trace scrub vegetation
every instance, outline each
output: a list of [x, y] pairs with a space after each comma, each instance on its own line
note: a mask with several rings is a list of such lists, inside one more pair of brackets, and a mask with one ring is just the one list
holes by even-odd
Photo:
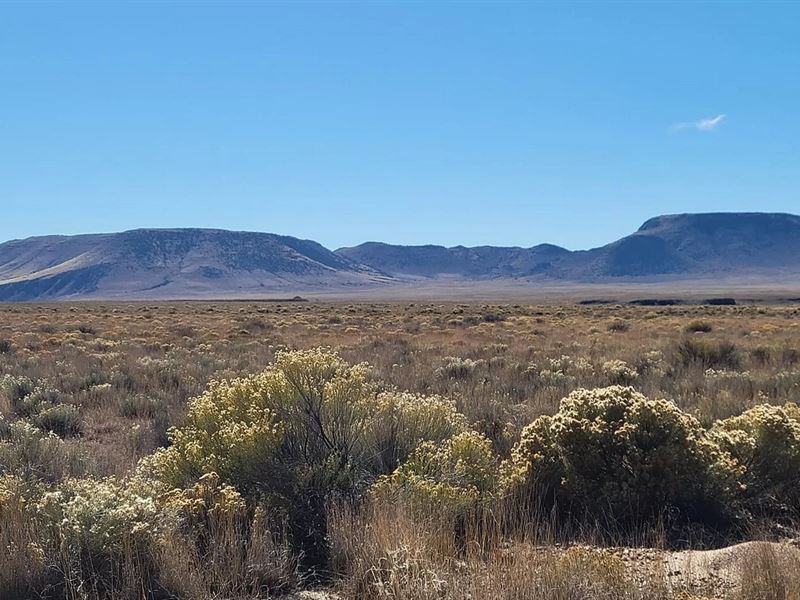
[[0, 599], [141, 599], [272, 598], [311, 589], [345, 599], [669, 599], [800, 600], [800, 553], [796, 545], [800, 508], [800, 308], [790, 306], [552, 306], [457, 304], [230, 303], [0, 305]]

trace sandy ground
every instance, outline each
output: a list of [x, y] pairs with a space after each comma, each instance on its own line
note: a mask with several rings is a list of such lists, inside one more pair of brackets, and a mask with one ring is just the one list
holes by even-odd
[[[739, 588], [742, 574], [760, 566], [759, 560], [765, 557], [779, 557], [784, 559], [783, 568], [792, 568], [800, 563], [800, 542], [748, 542], [720, 549], [702, 551], [694, 550], [671, 552], [654, 549], [630, 548], [598, 549], [594, 551], [614, 554], [624, 562], [630, 577], [643, 583], [663, 569], [663, 575], [670, 588], [677, 591], [688, 590], [710, 600], [734, 597]], [[342, 600], [336, 593], [318, 590], [300, 592], [290, 597], [290, 600]], [[553, 552], [553, 547], [541, 548], [548, 553]]]
[[741, 582], [742, 576], [769, 559], [774, 564], [775, 559], [784, 568], [794, 568], [800, 564], [800, 549], [796, 542], [748, 542], [715, 550], [692, 550], [673, 552], [645, 549], [614, 549], [613, 552], [622, 558], [634, 578], [652, 576], [652, 565], [662, 563], [666, 580], [672, 589], [686, 589], [714, 598], [727, 598], [736, 593]]

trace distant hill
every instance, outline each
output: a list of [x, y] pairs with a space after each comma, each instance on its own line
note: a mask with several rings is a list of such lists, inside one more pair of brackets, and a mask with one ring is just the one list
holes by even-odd
[[262, 295], [267, 292], [314, 290], [381, 284], [386, 278], [372, 269], [335, 254], [316, 242], [272, 234], [196, 229], [145, 229], [113, 234], [38, 237], [0, 244], [0, 300], [45, 300], [69, 297], [136, 298], [183, 298], [229, 296], [244, 297]]
[[370, 242], [332, 252], [316, 242], [272, 234], [203, 229], [144, 229], [120, 233], [38, 237], [0, 243], [0, 301], [78, 299], [251, 298], [294, 292], [298, 293], [353, 292], [383, 286], [414, 286], [416, 282], [515, 280], [525, 282], [559, 281], [574, 282], [644, 282], [723, 277], [727, 280], [750, 277], [779, 282], [788, 275], [800, 276], [800, 217], [786, 214], [740, 213], [665, 215], [648, 220], [634, 233], [602, 247], [575, 252], [545, 243], [528, 248], [483, 246], [479, 247], [407, 246]]
[[668, 276], [690, 276], [747, 273], [774, 274], [786, 271], [800, 273], [800, 217], [786, 214], [744, 213], [710, 213], [661, 216], [649, 220], [635, 233], [602, 247], [586, 251], [570, 251], [551, 245], [539, 245], [531, 248], [411, 246], [396, 246], [371, 242], [335, 251], [339, 255], [394, 275], [434, 278], [457, 276], [474, 279], [541, 277], [560, 280], [591, 281], [625, 278], [650, 278]]
[[533, 276], [548, 271], [552, 262], [570, 254], [569, 250], [548, 244], [544, 244], [529, 248], [484, 246], [471, 248], [460, 246], [449, 248], [431, 245], [417, 246], [400, 246], [374, 242], [369, 242], [358, 246], [338, 249], [335, 254], [393, 275], [436, 277], [453, 276], [467, 278], [487, 278]]

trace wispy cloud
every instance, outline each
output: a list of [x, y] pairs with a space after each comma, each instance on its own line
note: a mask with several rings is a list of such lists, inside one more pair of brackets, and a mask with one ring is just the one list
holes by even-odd
[[685, 122], [674, 124], [671, 129], [674, 131], [680, 131], [689, 129], [704, 132], [710, 132], [715, 130], [726, 118], [726, 114], [720, 114], [713, 117], [706, 118], [691, 122]]

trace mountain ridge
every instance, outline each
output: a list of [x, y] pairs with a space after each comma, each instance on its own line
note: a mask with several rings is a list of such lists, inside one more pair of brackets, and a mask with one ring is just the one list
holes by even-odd
[[330, 251], [314, 241], [260, 232], [234, 232], [218, 229], [174, 229], [137, 229], [113, 234], [85, 234], [77, 236], [42, 236], [0, 244], [0, 300], [58, 299], [64, 297], [132, 297], [136, 298], [203, 297], [221, 292], [228, 294], [256, 294], [262, 292], [380, 284], [387, 278], [368, 266], [357, 264]]
[[800, 216], [783, 213], [685, 213], [648, 218], [634, 233], [594, 249], [573, 251], [548, 243], [528, 247], [508, 246], [441, 246], [433, 244], [410, 246], [371, 242], [332, 251], [313, 240], [269, 233], [193, 228], [137, 229], [116, 233], [39, 236], [0, 243], [0, 300], [46, 300], [102, 298], [153, 299], [263, 296], [275, 293], [350, 290], [355, 292], [381, 286], [412, 286], [419, 282], [518, 280], [533, 285], [547, 281], [592, 283], [622, 281], [638, 282], [703, 277], [734, 277], [752, 274], [778, 281], [786, 274], [800, 274]]
[[[557, 279], [591, 282], [612, 278], [682, 275], [693, 276], [751, 270], [767, 271], [788, 269], [800, 273], [800, 216], [783, 213], [682, 213], [654, 217], [648, 220], [634, 233], [600, 247], [584, 250], [559, 252], [538, 264], [537, 274]], [[375, 256], [365, 255], [361, 245], [335, 251], [352, 259], [381, 269], [391, 274], [399, 271], [396, 263], [403, 260], [396, 254], [409, 253], [420, 247], [383, 245], [389, 255]], [[439, 248], [452, 253], [462, 247]], [[531, 251], [546, 246], [541, 244], [524, 250]], [[425, 272], [417, 271], [409, 274], [426, 276]], [[525, 276], [525, 272], [518, 272], [511, 276]], [[449, 276], [455, 273], [442, 271]], [[492, 277], [488, 271], [484, 276]]]

